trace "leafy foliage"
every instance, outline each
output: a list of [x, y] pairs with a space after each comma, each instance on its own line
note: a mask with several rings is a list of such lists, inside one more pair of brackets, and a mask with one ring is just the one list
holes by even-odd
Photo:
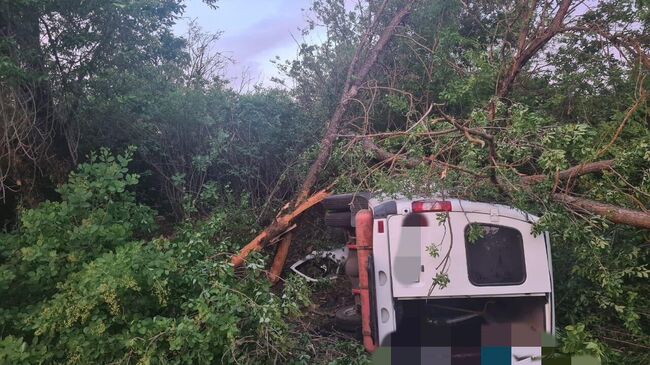
[[309, 303], [309, 290], [297, 277], [287, 279], [281, 297], [273, 292], [263, 272], [264, 258], [259, 255], [250, 259], [243, 274], [235, 272], [223, 258], [242, 242], [237, 219], [230, 219], [246, 208], [239, 205], [223, 206], [203, 222], [183, 224], [172, 238], [160, 237], [144, 241], [136, 239], [140, 231], [152, 228], [152, 210], [135, 203], [129, 188], [137, 182], [137, 175], [129, 174], [126, 167], [132, 153], [114, 157], [105, 149], [70, 174], [69, 181], [59, 189], [62, 201], [44, 203], [36, 209], [25, 211], [18, 231], [3, 236], [2, 259], [2, 334], [0, 360], [13, 363], [168, 363], [181, 364], [218, 362], [257, 363], [288, 361], [299, 352], [285, 317], [299, 317], [301, 307]]
[[70, 174], [69, 181], [58, 189], [62, 200], [58, 202], [45, 202], [35, 209], [22, 212], [19, 230], [13, 233], [3, 235], [2, 260], [11, 273], [12, 280], [3, 284], [8, 290], [2, 301], [17, 306], [32, 303], [50, 295], [57, 285], [80, 266], [98, 257], [104, 253], [127, 243], [136, 235], [146, 233], [153, 228], [153, 213], [150, 209], [135, 202], [134, 194], [127, 189], [138, 182], [138, 175], [128, 173], [127, 165], [132, 156], [132, 151], [114, 158], [107, 150], [102, 150], [99, 155], [91, 154], [89, 163], [81, 164], [76, 171]]
[[[0, 195], [7, 199], [0, 216], [4, 226], [16, 229], [0, 235], [0, 363], [97, 363], [310, 362], [309, 339], [292, 336], [292, 325], [285, 320], [307, 302], [307, 290], [297, 279], [288, 279], [282, 295], [270, 289], [263, 276], [264, 256], [252, 258], [245, 273], [235, 272], [220, 259], [237, 248], [293, 194], [319, 147], [315, 143], [338, 101], [356, 47], [365, 40], [371, 41], [405, 0], [361, 2], [351, 7], [341, 0], [313, 0], [304, 33], [327, 34], [318, 44], [301, 43], [297, 59], [276, 63], [286, 78], [277, 89], [258, 87], [247, 93], [232, 90], [219, 72], [230, 61], [213, 46], [220, 33], [210, 34], [193, 25], [185, 38], [174, 35], [171, 28], [186, 6], [181, 0], [87, 1], [16, 0], [0, 4], [0, 101], [3, 139], [0, 143]], [[457, 1], [418, 1], [381, 56], [346, 114], [347, 122], [318, 184], [346, 192], [366, 190], [386, 194], [426, 195], [438, 193], [475, 200], [504, 203], [541, 216], [535, 232], [549, 231], [553, 245], [561, 352], [599, 355], [606, 363], [649, 363], [645, 350], [650, 342], [647, 233], [555, 202], [552, 194], [563, 193], [639, 211], [649, 209], [650, 166], [647, 94], [648, 3], [629, 0], [608, 0], [573, 9], [562, 30], [520, 67], [507, 91], [498, 93], [522, 50], [518, 46], [541, 34], [561, 2], [538, 1], [526, 22], [530, 1]], [[556, 174], [566, 168], [605, 159], [614, 161], [611, 169], [562, 181]], [[328, 349], [338, 354], [333, 363], [365, 362], [357, 346], [346, 343]], [[180, 225], [166, 237], [152, 238], [155, 211]], [[384, 160], [358, 142], [368, 135], [378, 147], [399, 157]], [[533, 186], [519, 184], [522, 174], [547, 177]], [[471, 130], [490, 133], [491, 141], [457, 128], [448, 118]], [[116, 157], [100, 147], [122, 150], [132, 145], [138, 148]], [[445, 285], [447, 279], [441, 272], [432, 285]], [[67, 174], [86, 153], [90, 160]], [[431, 244], [429, 254], [440, 255]]]
[[[340, 140], [322, 180], [335, 181], [340, 192], [363, 191], [421, 196], [437, 193], [474, 200], [505, 203], [542, 217], [536, 232], [548, 231], [551, 235], [556, 280], [558, 328], [562, 331], [562, 352], [596, 354], [608, 363], [618, 363], [624, 355], [626, 363], [647, 363], [648, 357], [642, 352], [649, 340], [648, 316], [642, 308], [648, 307], [648, 286], [644, 284], [648, 268], [647, 231], [615, 224], [597, 216], [559, 204], [551, 198], [556, 191], [645, 212], [649, 203], [648, 177], [647, 78], [647, 68], [633, 52], [607, 50], [605, 43], [618, 41], [601, 35], [611, 33], [646, 47], [641, 35], [647, 32], [647, 6], [631, 1], [599, 3], [584, 14], [572, 13], [566, 29], [522, 66], [506, 98], [494, 96], [518, 56], [517, 43], [537, 35], [536, 22], [546, 15], [539, 7], [532, 22], [522, 22], [528, 3], [514, 1], [418, 2], [395, 40], [391, 42], [364, 85], [364, 92], [349, 109], [350, 121], [345, 132], [360, 137]], [[349, 39], [358, 39], [374, 18], [385, 22], [391, 12], [380, 13], [380, 0], [360, 9], [344, 9], [329, 1], [318, 1], [320, 19], [331, 40], [318, 46], [302, 46], [299, 60], [287, 64], [287, 74], [299, 85], [292, 90], [309, 110], [331, 110], [330, 89], [318, 90], [318, 85], [338, 85], [345, 72], [336, 64], [349, 55], [341, 46]], [[613, 169], [562, 181], [556, 178], [556, 172], [586, 163], [614, 158]], [[360, 142], [365, 134], [378, 147], [397, 156], [392, 158], [379, 157]], [[456, 129], [449, 118], [467, 128], [492, 134], [492, 142]], [[521, 186], [520, 175], [541, 175], [549, 178], [534, 186]], [[338, 34], [339, 19], [345, 19], [354, 36]], [[405, 1], [388, 1], [392, 10], [400, 7]], [[442, 284], [444, 278], [434, 278], [433, 285]], [[315, 68], [328, 69], [320, 75]], [[624, 342], [615, 340], [626, 335]], [[480, 232], [469, 232], [476, 238]]]

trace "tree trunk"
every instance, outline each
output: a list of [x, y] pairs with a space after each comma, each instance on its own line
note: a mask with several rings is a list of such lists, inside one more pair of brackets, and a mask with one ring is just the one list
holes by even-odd
[[[340, 101], [327, 124], [326, 131], [320, 143], [320, 149], [316, 159], [312, 164], [293, 203], [294, 206], [303, 202], [315, 184], [318, 176], [324, 165], [328, 161], [350, 100], [356, 97], [361, 86], [369, 72], [376, 62], [378, 57], [393, 36], [397, 27], [409, 13], [414, 0], [409, 0], [393, 17], [382, 33], [378, 40], [368, 54], [366, 59], [358, 71], [354, 72], [356, 65], [356, 57], [362, 53], [358, 48], [349, 67], [348, 75]], [[285, 262], [291, 242], [290, 236], [279, 243], [269, 277], [272, 281], [276, 281]], [[363, 43], [358, 46], [363, 48]]]
[[[316, 159], [312, 164], [301, 186], [299, 193], [294, 201], [294, 205], [299, 204], [309, 195], [323, 166], [330, 157], [337, 134], [342, 122], [350, 100], [356, 97], [360, 87], [365, 80], [370, 70], [376, 62], [378, 57], [393, 36], [397, 27], [403, 20], [409, 12], [414, 0], [411, 0], [400, 10], [395, 15], [391, 21], [386, 27], [378, 41], [369, 53], [367, 58], [359, 70], [356, 74], [353, 71], [356, 66], [354, 57], [349, 67], [348, 75], [352, 75], [346, 82], [341, 98], [332, 116], [328, 122], [326, 131], [320, 143], [320, 149]], [[361, 54], [357, 50], [356, 54]]]
[[239, 253], [231, 258], [231, 264], [236, 267], [242, 265], [250, 252], [260, 250], [266, 242], [275, 237], [286, 230], [293, 221], [295, 219], [304, 212], [320, 202], [330, 194], [326, 191], [322, 190], [309, 198], [303, 203], [296, 207], [291, 213], [283, 215], [275, 219], [273, 223], [266, 228], [251, 241], [239, 251]]

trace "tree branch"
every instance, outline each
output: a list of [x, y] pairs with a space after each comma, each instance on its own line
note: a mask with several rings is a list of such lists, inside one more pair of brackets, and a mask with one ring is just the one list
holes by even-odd
[[446, 120], [464, 134], [471, 143], [478, 143], [469, 135], [480, 137], [485, 143], [480, 143], [481, 147], [483, 147], [486, 142], [488, 146], [488, 160], [491, 167], [490, 174], [490, 179], [494, 185], [498, 188], [501, 193], [504, 193], [505, 191], [500, 184], [496, 175], [496, 171], [498, 167], [497, 158], [496, 145], [494, 136], [479, 129], [471, 128], [464, 126], [458, 122], [452, 117], [447, 115], [441, 110], [439, 110], [445, 120]]
[[[328, 122], [326, 131], [320, 143], [320, 148], [319, 153], [316, 159], [312, 164], [302, 184], [299, 192], [294, 202], [294, 205], [303, 201], [309, 194], [316, 181], [318, 174], [329, 157], [332, 151], [334, 142], [346, 111], [350, 100], [356, 97], [360, 87], [366, 78], [371, 68], [376, 62], [378, 57], [390, 40], [395, 32], [397, 27], [409, 13], [414, 0], [409, 0], [403, 8], [398, 11], [383, 31], [378, 41], [370, 51], [365, 61], [359, 69], [357, 73], [350, 78], [352, 82], [344, 88], [341, 98], [332, 116]], [[350, 65], [351, 70], [355, 67], [354, 63]]]
[[[636, 227], [650, 229], [650, 213], [616, 206], [598, 202], [584, 198], [580, 198], [561, 193], [553, 193], [551, 196], [553, 200], [564, 203], [570, 207], [588, 212], [605, 218], [614, 223], [628, 225]], [[416, 167], [423, 163], [430, 162], [435, 162], [428, 159], [416, 159], [394, 154], [383, 149], [376, 145], [368, 138], [364, 138], [362, 142], [365, 148], [376, 156], [376, 158], [383, 160], [394, 160], [412, 168]], [[600, 171], [611, 170], [613, 165], [614, 160], [604, 160], [596, 162], [575, 166], [565, 170], [559, 171], [556, 176], [559, 179], [564, 180]], [[547, 175], [520, 176], [521, 183], [527, 186], [543, 182], [548, 179]], [[471, 174], [477, 177], [485, 177], [463, 168], [453, 165], [448, 166], [459, 171]]]
[[424, 163], [441, 166], [466, 173], [478, 178], [484, 179], [489, 177], [462, 167], [439, 160], [432, 157], [428, 157], [420, 159], [394, 154], [379, 147], [369, 138], [364, 136], [360, 139], [365, 149], [373, 153], [377, 159], [384, 161], [397, 161], [406, 166], [411, 168], [415, 168]]
[[624, 208], [587, 199], [560, 193], [554, 193], [552, 196], [553, 200], [564, 203], [571, 208], [584, 211], [601, 216], [614, 223], [627, 225], [640, 228], [650, 229], [650, 213], [642, 211]]
[[[560, 171], [556, 174], [557, 178], [561, 180], [565, 180], [592, 173], [607, 170], [611, 170], [614, 162], [614, 160], [604, 160], [595, 162], [583, 164]], [[520, 179], [523, 184], [527, 185], [531, 185], [543, 182], [549, 178], [549, 175], [539, 174], [535, 175], [521, 176]]]
[[[333, 149], [334, 143], [338, 136], [338, 132], [343, 122], [343, 117], [348, 108], [349, 102], [356, 97], [362, 84], [381, 53], [394, 34], [398, 26], [409, 13], [415, 0], [409, 0], [393, 17], [384, 29], [378, 40], [370, 50], [366, 58], [357, 71], [355, 71], [362, 49], [367, 41], [372, 39], [370, 32], [374, 30], [373, 26], [367, 30], [357, 48], [349, 66], [345, 83], [342, 92], [340, 100], [327, 124], [325, 132], [320, 142], [320, 148], [317, 156], [311, 165], [295, 198], [289, 206], [293, 208], [292, 213], [284, 215], [277, 219], [241, 250], [238, 255], [234, 256], [230, 261], [235, 267], [242, 264], [249, 252], [261, 249], [266, 242], [273, 238], [291, 223], [300, 208], [307, 204], [311, 207], [313, 202], [323, 198], [321, 193], [328, 194], [323, 191], [308, 198], [311, 190], [316, 182], [318, 175], [329, 158]], [[291, 241], [291, 235], [287, 234], [278, 246], [272, 266], [268, 276], [273, 283], [277, 280], [286, 259]]]
[[244, 263], [246, 258], [251, 251], [258, 251], [263, 247], [264, 243], [273, 238], [286, 229], [297, 217], [317, 204], [330, 195], [326, 190], [322, 190], [307, 199], [290, 213], [281, 216], [275, 219], [273, 223], [266, 228], [251, 241], [239, 251], [239, 253], [231, 258], [231, 264], [236, 267], [237, 267]]
[[555, 15], [548, 26], [525, 45], [525, 48], [519, 48], [517, 55], [506, 72], [505, 76], [499, 84], [496, 94], [497, 98], [503, 98], [509, 93], [516, 78], [528, 61], [541, 49], [557, 34], [562, 31], [563, 22], [569, 11], [572, 0], [562, 0], [562, 1]]

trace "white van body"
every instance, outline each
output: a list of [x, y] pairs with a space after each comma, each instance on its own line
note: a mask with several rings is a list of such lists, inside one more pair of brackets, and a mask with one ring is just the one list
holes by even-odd
[[[369, 199], [369, 207], [374, 214], [371, 275], [374, 303], [374, 338], [379, 345], [390, 345], [390, 338], [399, 328], [398, 307], [408, 307], [407, 301], [419, 301], [425, 305], [435, 306], [439, 303], [455, 303], [461, 299], [483, 303], [486, 307], [497, 301], [509, 301], [526, 306], [521, 312], [531, 312], [512, 322], [522, 322], [533, 331], [554, 334], [553, 280], [549, 237], [547, 233], [534, 236], [532, 229], [537, 217], [507, 206], [438, 197], [421, 199]], [[479, 275], [469, 267], [483, 265], [481, 258], [471, 257], [473, 251], [486, 249], [473, 247], [466, 237], [472, 224], [487, 232], [506, 232], [514, 237], [520, 235], [521, 263], [516, 264], [523, 272], [513, 273], [512, 269], [505, 274], [518, 276], [517, 282], [496, 284], [472, 282], [470, 274]], [[535, 363], [541, 354], [541, 346], [518, 346], [512, 344], [513, 364]], [[450, 211], [412, 212], [416, 201], [444, 201], [451, 206]], [[396, 267], [400, 266], [400, 252], [409, 254], [408, 276], [406, 281], [396, 273]], [[410, 227], [405, 227], [406, 219], [416, 213], [426, 224], [414, 230]], [[444, 288], [438, 285], [432, 288], [433, 279], [441, 270], [446, 267], [445, 272], [449, 280]], [[419, 235], [420, 244], [413, 246], [414, 236]], [[437, 255], [431, 255], [430, 245], [435, 245]], [[509, 251], [518, 250], [515, 244]]]

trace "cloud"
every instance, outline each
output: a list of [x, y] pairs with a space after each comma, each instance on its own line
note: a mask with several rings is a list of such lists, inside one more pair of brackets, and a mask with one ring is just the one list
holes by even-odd
[[217, 47], [224, 52], [231, 53], [235, 58], [243, 61], [268, 52], [267, 51], [279, 48], [289, 43], [294, 42], [290, 34], [298, 33], [298, 26], [302, 24], [302, 16], [299, 14], [286, 14], [290, 16], [264, 19], [254, 24], [245, 30], [232, 35], [224, 34], [222, 38], [217, 42]]
[[235, 32], [226, 32], [216, 44], [217, 48], [223, 53], [233, 58], [236, 62], [226, 70], [226, 78], [236, 83], [241, 82], [242, 79], [246, 79], [253, 83], [261, 82], [269, 85], [269, 79], [277, 74], [275, 67], [268, 61], [278, 55], [286, 58], [287, 49], [292, 47], [295, 41], [292, 36], [299, 34], [299, 28], [306, 24], [302, 10], [305, 6], [306, 1], [284, 0], [274, 11], [248, 26]]
[[[244, 78], [261, 81], [267, 84], [271, 77], [278, 76], [275, 66], [269, 61], [277, 55], [284, 59], [293, 57], [296, 53], [298, 48], [291, 35], [299, 36], [299, 28], [306, 25], [305, 16], [303, 10], [309, 8], [312, 0], [220, 0], [218, 9], [210, 11], [201, 0], [189, 0], [185, 16], [189, 19], [195, 18], [204, 30], [211, 31], [223, 31], [221, 37], [214, 45], [215, 49], [234, 60], [235, 64], [226, 68], [224, 76], [235, 83]], [[182, 35], [186, 29], [184, 24], [178, 24], [175, 28], [177, 33]]]

